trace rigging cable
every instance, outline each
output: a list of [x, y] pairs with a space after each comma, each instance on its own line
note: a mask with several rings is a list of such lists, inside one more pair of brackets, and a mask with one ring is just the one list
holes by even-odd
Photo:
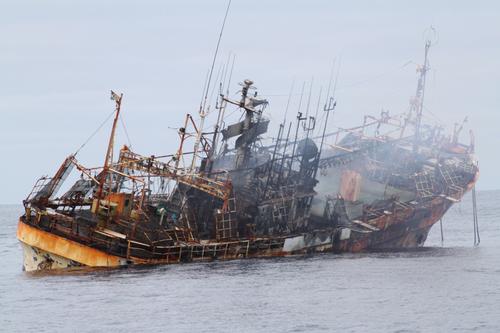
[[440, 227], [441, 243], [441, 247], [443, 247], [444, 243], [444, 239], [443, 228], [442, 217], [439, 221], [440, 223]]
[[229, 89], [231, 82], [233, 73], [234, 65], [236, 56], [237, 55], [233, 53], [233, 58], [230, 72], [229, 77], [228, 83], [226, 89], [226, 95], [230, 96], [229, 95]]
[[320, 107], [322, 94], [323, 87], [321, 85], [319, 92], [318, 100], [316, 108], [315, 117], [314, 115], [315, 120], [317, 120]]
[[[225, 67], [223, 63], [221, 63], [217, 74], [215, 82], [220, 81], [224, 75], [224, 73]], [[209, 101], [213, 101], [215, 92], [217, 86], [215, 85], [214, 84], [210, 93], [210, 97]], [[210, 105], [208, 105], [208, 109], [210, 109]]]
[[100, 125], [87, 139], [76, 151], [74, 154], [75, 157], [83, 147], [96, 135], [115, 113], [117, 111], [113, 110], [107, 117]]
[[294, 88], [295, 82], [295, 78], [293, 78], [287, 102], [284, 115], [283, 124], [287, 123], [286, 122], [287, 115], [290, 103]]
[[480, 243], [480, 239], [478, 222], [477, 211], [477, 205], [476, 194], [475, 185], [472, 189], [472, 198], [473, 218], [474, 238], [474, 246], [478, 246]]
[[200, 112], [204, 112], [209, 92], [211, 80], [212, 78], [213, 72], [219, 49], [220, 44], [222, 37], [226, 21], [230, 7], [231, 3], [231, 0], [229, 0], [228, 3], [225, 14], [222, 26], [220, 32], [216, 47], [212, 64], [208, 78], [203, 104], [200, 108]]
[[132, 146], [132, 145], [128, 132], [126, 128], [125, 123], [123, 119], [123, 117], [124, 116], [120, 115], [120, 121], [124, 131], [126, 137], [129, 145], [129, 148], [133, 147]]

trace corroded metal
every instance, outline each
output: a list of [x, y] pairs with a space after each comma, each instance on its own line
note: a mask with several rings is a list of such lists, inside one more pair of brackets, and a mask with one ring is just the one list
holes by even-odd
[[127, 264], [126, 260], [106, 253], [85, 245], [34, 227], [29, 225], [22, 221], [19, 221], [17, 231], [17, 237], [21, 243], [32, 248], [33, 252], [33, 256], [38, 255], [34, 261], [38, 261], [37, 266], [28, 265], [29, 260], [25, 259], [25, 270], [28, 271], [44, 268], [53, 268], [53, 265], [63, 268], [81, 265], [96, 267], [115, 267]]
[[[336, 103], [331, 96], [327, 96], [322, 125], [314, 117], [298, 114], [294, 123], [282, 123], [272, 145], [266, 146], [261, 143], [270, 123], [265, 114], [267, 100], [257, 96], [252, 80], [242, 82], [241, 99], [233, 101], [221, 93], [215, 131], [206, 134], [189, 114], [179, 131], [180, 145], [175, 154], [159, 156], [143, 156], [123, 146], [117, 160], [113, 161], [114, 134], [122, 98], [115, 93], [116, 115], [103, 167], [86, 168], [72, 155], [66, 159], [53, 177], [40, 179], [24, 202], [25, 214], [19, 219], [18, 238], [24, 245], [26, 270], [49, 269], [77, 266], [108, 267], [145, 264], [169, 264], [185, 262], [297, 255], [319, 252], [355, 252], [386, 248], [397, 249], [423, 246], [430, 228], [477, 182], [478, 168], [474, 156], [473, 135], [469, 146], [458, 142], [458, 129], [449, 137], [442, 134], [439, 127], [421, 123], [416, 124], [415, 114], [390, 115], [384, 110], [379, 117], [366, 116], [361, 126], [327, 133], [329, 114], [334, 111]], [[66, 193], [58, 196], [57, 192], [74, 166], [82, 176]], [[241, 111], [243, 119], [234, 124], [224, 124], [227, 104]], [[317, 138], [311, 135], [318, 125], [323, 134]], [[194, 140], [193, 149], [184, 149], [190, 140]]]

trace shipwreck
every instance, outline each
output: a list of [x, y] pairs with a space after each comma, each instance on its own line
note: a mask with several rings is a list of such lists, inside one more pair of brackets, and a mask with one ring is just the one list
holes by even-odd
[[[123, 145], [116, 157], [115, 134], [123, 96], [112, 92], [116, 110], [103, 165], [98, 167], [84, 167], [73, 154], [65, 159], [53, 177], [41, 177], [23, 202], [25, 213], [19, 218], [17, 236], [24, 251], [24, 270], [29, 271], [83, 266], [98, 267], [115, 267], [146, 264], [168, 264], [203, 261], [298, 255], [319, 252], [351, 252], [422, 247], [431, 227], [442, 218], [449, 208], [473, 188], [478, 176], [478, 166], [474, 156], [473, 134], [468, 145], [458, 141], [462, 126], [457, 126], [450, 135], [444, 134], [441, 127], [423, 122], [422, 118], [429, 43], [426, 44], [424, 63], [420, 66], [416, 93], [407, 112], [393, 116], [384, 110], [379, 116], [365, 116], [360, 126], [331, 132], [329, 123], [336, 106], [333, 96], [327, 96], [318, 116], [308, 112], [299, 112], [292, 122], [282, 122], [277, 133], [268, 133], [270, 121], [266, 114], [267, 100], [259, 95], [251, 80], [241, 82], [240, 98], [233, 101], [221, 87], [214, 113], [217, 117], [215, 126], [206, 131], [204, 124], [207, 113], [204, 105], [200, 107], [199, 116], [186, 115], [184, 124], [178, 129], [179, 143], [177, 151], [157, 156], [144, 156]], [[228, 109], [241, 113], [241, 120], [230, 125], [224, 122]], [[81, 177], [62, 194], [63, 183], [73, 171]], [[273, 138], [270, 142], [263, 139], [264, 133]]]

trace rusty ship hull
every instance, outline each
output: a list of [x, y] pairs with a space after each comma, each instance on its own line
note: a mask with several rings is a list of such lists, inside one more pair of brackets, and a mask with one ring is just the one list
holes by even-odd
[[[123, 267], [131, 265], [151, 265], [253, 258], [279, 257], [331, 252], [336, 253], [349, 252], [353, 253], [374, 250], [396, 250], [416, 248], [424, 245], [428, 233], [433, 225], [440, 220], [452, 203], [448, 199], [437, 198], [426, 207], [403, 208], [394, 212], [398, 217], [386, 216], [366, 225], [368, 230], [362, 230], [342, 227], [314, 230], [310, 232], [278, 237], [269, 237], [223, 241], [185, 243], [156, 250], [155, 257], [145, 258], [138, 253], [134, 256], [125, 235], [120, 235], [110, 231], [102, 231], [112, 242], [121, 242], [124, 249], [129, 248], [128, 253], [112, 252], [105, 246], [98, 246], [78, 237], [70, 237], [63, 233], [58, 234], [55, 230], [27, 222], [25, 218], [21, 218], [18, 223], [17, 239], [21, 242], [24, 253], [23, 264], [24, 270], [30, 271], [76, 267]], [[427, 217], [421, 217], [418, 211], [422, 212]]]
[[[456, 126], [450, 135], [443, 134], [441, 126], [422, 123], [423, 94], [427, 69], [427, 52], [430, 44], [426, 44], [425, 61], [420, 70], [417, 92], [408, 112], [392, 116], [384, 110], [379, 116], [366, 116], [361, 126], [328, 132], [330, 115], [335, 110], [336, 102], [330, 93], [326, 98], [321, 119], [299, 111], [293, 121], [280, 123], [277, 135], [273, 135], [271, 144], [263, 144], [270, 121], [266, 116], [267, 99], [259, 97], [251, 80], [242, 81], [241, 99], [233, 100], [221, 89], [217, 102], [215, 126], [209, 130], [203, 128], [208, 114], [205, 104], [200, 106], [198, 122], [189, 113], [178, 131], [179, 147], [173, 154], [143, 156], [123, 145], [117, 158], [113, 159], [115, 130], [120, 117], [122, 95], [110, 92], [115, 104], [115, 114], [103, 166], [89, 168], [82, 166], [74, 153], [65, 159], [53, 177], [40, 177], [24, 202], [25, 213], [18, 221], [17, 236], [24, 250], [24, 270], [29, 271], [75, 267], [120, 267], [134, 265], [171, 264], [202, 261], [289, 256], [328, 252], [356, 252], [386, 249], [397, 250], [423, 246], [431, 227], [443, 217], [449, 208], [473, 188], [479, 173], [474, 154], [474, 137], [467, 146], [458, 141], [463, 126]], [[225, 116], [229, 107], [241, 112], [240, 122], [226, 125]], [[81, 177], [61, 194], [64, 183], [75, 170]]]
[[[358, 252], [384, 249], [389, 250], [414, 248], [423, 246], [431, 227], [440, 220], [455, 201], [443, 194], [423, 203], [417, 203], [394, 205], [392, 210], [365, 222], [355, 220], [355, 226], [340, 226], [320, 228], [305, 232], [270, 237], [266, 236], [221, 241], [216, 239], [201, 241], [186, 239], [185, 230], [170, 230], [171, 235], [178, 240], [176, 245], [156, 246], [131, 240], [130, 234], [124, 234], [98, 226], [99, 221], [86, 221], [78, 217], [74, 220], [54, 214], [40, 215], [20, 218], [18, 226], [17, 237], [23, 246], [25, 271], [85, 266], [94, 267], [117, 267], [141, 264], [169, 264], [204, 261], [286, 256], [331, 252]], [[466, 185], [469, 189], [474, 185], [475, 177]], [[91, 226], [84, 228], [83, 224]]]

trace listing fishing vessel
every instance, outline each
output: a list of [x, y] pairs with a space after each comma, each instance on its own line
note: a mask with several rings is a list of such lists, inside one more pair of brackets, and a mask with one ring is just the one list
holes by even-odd
[[[120, 114], [123, 95], [110, 92], [116, 108], [103, 166], [90, 168], [83, 166], [73, 153], [65, 159], [53, 177], [41, 177], [23, 202], [25, 210], [18, 223], [17, 236], [24, 250], [24, 270], [29, 271], [83, 266], [110, 267], [297, 255], [319, 252], [355, 252], [385, 249], [402, 249], [423, 246], [430, 228], [442, 218], [449, 208], [473, 188], [478, 176], [478, 167], [474, 155], [473, 134], [469, 144], [458, 143], [463, 125], [457, 125], [451, 135], [445, 135], [441, 127], [424, 123], [422, 118], [429, 43], [426, 43], [424, 63], [420, 68], [416, 93], [407, 112], [394, 116], [385, 111], [378, 116], [365, 116], [361, 126], [329, 132], [329, 121], [337, 105], [329, 89], [319, 116], [299, 111], [294, 121], [280, 123], [277, 134], [268, 133], [270, 121], [266, 114], [267, 100], [259, 95], [251, 80], [242, 81], [239, 100], [228, 98], [229, 85], [222, 81], [215, 111], [216, 125], [206, 130], [204, 124], [207, 114], [206, 97], [199, 110], [199, 121], [189, 113], [179, 131], [179, 145], [176, 151], [158, 156], [143, 156], [124, 145], [115, 160], [115, 133]], [[71, 172], [80, 174], [80, 178], [63, 193], [59, 193]], [[226, 125], [227, 109], [242, 113], [240, 121]], [[273, 140], [263, 138], [264, 134], [271, 135]]]

